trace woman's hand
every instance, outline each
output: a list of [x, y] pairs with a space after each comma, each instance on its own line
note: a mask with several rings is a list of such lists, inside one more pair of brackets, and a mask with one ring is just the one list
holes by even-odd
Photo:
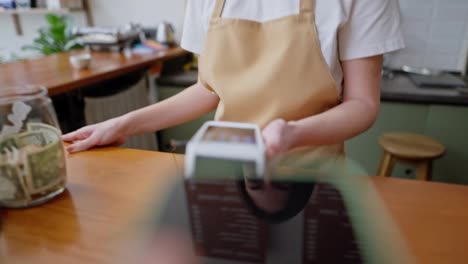
[[276, 119], [271, 122], [263, 129], [262, 133], [265, 144], [267, 157], [272, 158], [280, 154], [282, 154], [290, 150], [293, 144], [294, 137], [293, 136], [293, 129], [290, 123], [282, 119]]
[[[135, 111], [126, 114], [120, 117], [116, 118], [100, 123], [82, 128], [76, 131], [63, 136], [62, 140], [74, 143], [66, 148], [69, 152], [76, 152], [83, 151], [96, 146], [113, 146], [123, 144], [129, 136], [151, 133], [192, 120], [215, 109], [219, 102], [219, 98], [210, 92], [199, 82], [168, 99]], [[158, 121], [154, 121], [156, 116]]]
[[129, 134], [125, 126], [125, 117], [119, 117], [117, 118], [111, 119], [100, 123], [84, 127], [76, 131], [67, 134], [62, 136], [62, 140], [68, 142], [72, 142], [72, 144], [66, 147], [66, 150], [71, 153], [79, 152], [98, 146], [117, 146], [122, 144], [126, 141], [129, 136]]

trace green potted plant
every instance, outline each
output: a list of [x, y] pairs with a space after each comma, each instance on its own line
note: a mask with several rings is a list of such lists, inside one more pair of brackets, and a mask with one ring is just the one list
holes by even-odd
[[21, 48], [24, 50], [30, 50], [38, 52], [45, 55], [67, 51], [82, 48], [82, 45], [77, 42], [71, 31], [71, 25], [70, 18], [66, 16], [60, 16], [53, 14], [47, 14], [45, 17], [48, 25], [39, 29], [39, 36], [33, 40], [33, 44], [24, 46]]

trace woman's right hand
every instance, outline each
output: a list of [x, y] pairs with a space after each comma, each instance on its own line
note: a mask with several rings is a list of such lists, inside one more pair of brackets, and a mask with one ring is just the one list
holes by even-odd
[[130, 136], [125, 125], [125, 117], [118, 117], [96, 124], [87, 126], [75, 131], [62, 136], [62, 141], [73, 143], [65, 148], [66, 150], [71, 153], [83, 151], [98, 146], [117, 146], [123, 144], [127, 139]]

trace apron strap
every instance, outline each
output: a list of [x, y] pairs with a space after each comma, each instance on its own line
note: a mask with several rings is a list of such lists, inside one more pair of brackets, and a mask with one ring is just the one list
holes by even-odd
[[215, 6], [214, 10], [212, 14], [212, 18], [221, 18], [223, 11], [225, 3], [225, 0], [216, 0]]
[[[300, 0], [300, 13], [315, 13], [315, 0]], [[216, 0], [215, 6], [212, 14], [212, 18], [221, 18], [225, 4], [225, 0]]]
[[314, 14], [315, 12], [315, 0], [300, 0], [300, 12], [301, 14], [306, 13], [310, 13]]

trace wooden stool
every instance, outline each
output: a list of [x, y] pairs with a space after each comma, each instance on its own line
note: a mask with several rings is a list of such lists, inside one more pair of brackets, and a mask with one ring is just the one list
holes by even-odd
[[379, 145], [383, 148], [384, 152], [377, 176], [391, 176], [391, 175], [395, 162], [399, 161], [410, 164], [416, 167], [416, 179], [426, 181], [432, 179], [432, 161], [442, 156], [445, 152], [445, 147], [440, 143], [426, 136], [410, 133], [386, 133], [379, 138]]

